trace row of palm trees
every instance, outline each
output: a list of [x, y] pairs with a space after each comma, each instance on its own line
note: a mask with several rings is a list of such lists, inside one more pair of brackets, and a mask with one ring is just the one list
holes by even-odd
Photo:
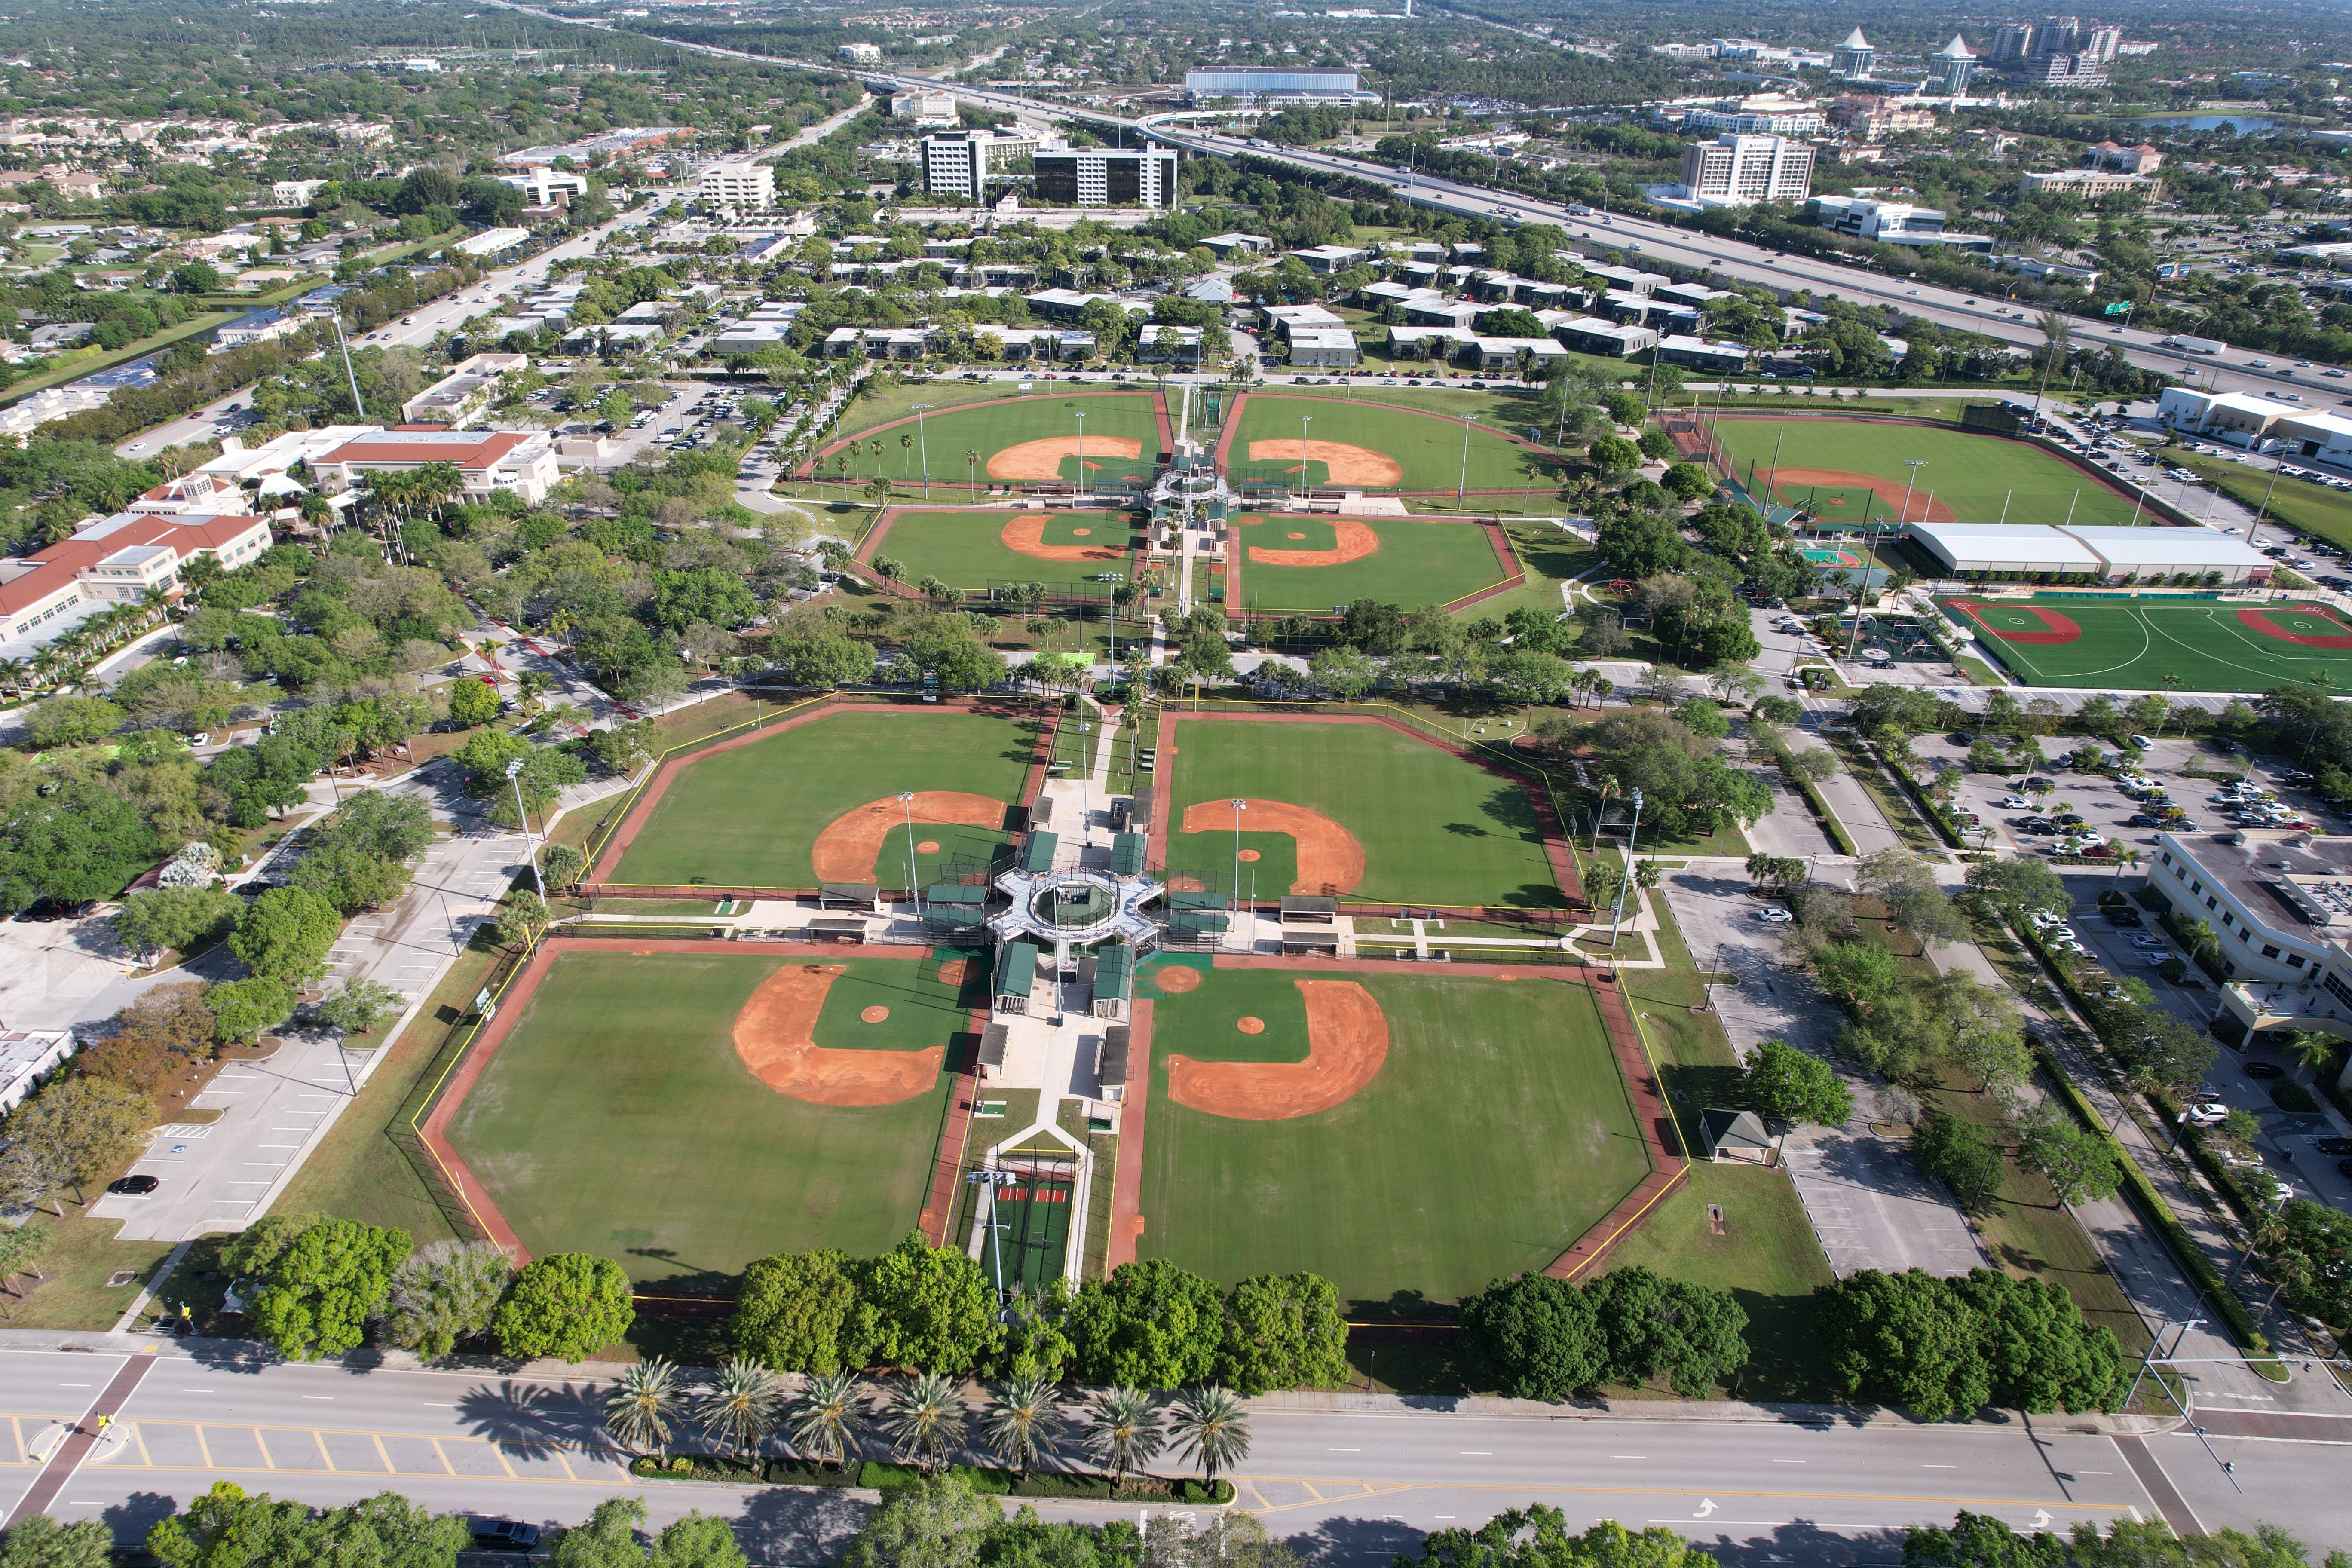
[[85, 668], [160, 623], [168, 611], [169, 596], [163, 589], [147, 588], [137, 601], [102, 606], [35, 652], [30, 659], [0, 659], [0, 688], [12, 696], [22, 696], [28, 689], [71, 681]]
[[[642, 1455], [665, 1452], [677, 1427], [690, 1422], [709, 1440], [744, 1458], [780, 1429], [801, 1458], [839, 1468], [860, 1451], [869, 1431], [888, 1441], [893, 1457], [932, 1473], [943, 1468], [972, 1437], [972, 1412], [956, 1382], [927, 1371], [872, 1389], [848, 1372], [810, 1377], [796, 1395], [759, 1362], [730, 1358], [708, 1387], [689, 1389], [674, 1363], [656, 1356], [624, 1372], [606, 1401], [606, 1427], [617, 1443]], [[1187, 1389], [1163, 1408], [1147, 1390], [1120, 1386], [1098, 1390], [1066, 1406], [1057, 1385], [1042, 1376], [1017, 1376], [990, 1388], [978, 1415], [979, 1442], [1003, 1468], [1023, 1475], [1066, 1455], [1082, 1455], [1110, 1473], [1115, 1483], [1144, 1469], [1170, 1447], [1197, 1465], [1210, 1482], [1247, 1458], [1250, 1443], [1246, 1407], [1234, 1392], [1213, 1384]]]

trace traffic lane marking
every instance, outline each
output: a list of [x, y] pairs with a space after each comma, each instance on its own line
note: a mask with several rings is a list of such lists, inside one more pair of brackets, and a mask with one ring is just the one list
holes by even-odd
[[1700, 1498], [1724, 1496], [1769, 1500], [1832, 1500], [2031, 1509], [2047, 1507], [2082, 1510], [2126, 1511], [2136, 1505], [2130, 1502], [2069, 1501], [2062, 1498], [1971, 1497], [1953, 1494], [1689, 1487], [1590, 1486], [1544, 1482], [1505, 1483], [1422, 1481], [1385, 1484], [1326, 1478], [1259, 1476], [1245, 1478], [1253, 1484], [1290, 1484], [1310, 1489], [1318, 1486], [1368, 1487], [1366, 1497], [1384, 1497], [1410, 1491], [1517, 1492], [1539, 1491], [1575, 1495]]

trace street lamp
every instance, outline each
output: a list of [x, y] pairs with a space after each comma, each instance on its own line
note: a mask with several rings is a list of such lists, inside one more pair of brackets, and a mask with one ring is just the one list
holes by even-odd
[[526, 838], [527, 855], [530, 860], [535, 886], [543, 904], [545, 898], [545, 889], [537, 860], [535, 844], [529, 826], [528, 817], [520, 791], [519, 776], [525, 765], [525, 759], [520, 757], [509, 760], [504, 772], [513, 790], [520, 826]]
[[924, 412], [936, 405], [925, 404], [911, 405], [918, 419], [919, 432], [919, 449], [925, 489], [924, 492], [926, 502], [929, 498], [929, 479], [928, 469], [927, 437], [922, 417]]
[[1229, 908], [1237, 917], [1238, 908], [1241, 823], [1242, 814], [1246, 808], [1246, 800], [1236, 796], [1231, 802], [1234, 814], [1234, 851], [1233, 889], [1229, 898]]
[[922, 919], [922, 913], [917, 876], [916, 849], [911, 823], [911, 805], [914, 796], [913, 792], [901, 792], [897, 797], [904, 808], [907, 841], [908, 846], [908, 887], [910, 899], [914, 903], [917, 920]]
[[1466, 413], [1463, 417], [1465, 432], [1460, 471], [1457, 485], [1457, 509], [1465, 505], [1466, 489], [1466, 463], [1471, 426], [1477, 416]]

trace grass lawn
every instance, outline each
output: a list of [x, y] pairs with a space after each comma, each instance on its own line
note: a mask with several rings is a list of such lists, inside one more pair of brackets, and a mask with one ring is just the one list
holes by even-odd
[[[1242, 569], [1244, 607], [1257, 611], [1329, 611], [1334, 605], [1365, 599], [1412, 607], [1441, 605], [1504, 581], [1512, 566], [1499, 558], [1486, 531], [1469, 522], [1392, 518], [1334, 518], [1287, 514], [1271, 516], [1244, 515], [1234, 518], [1235, 540], [1246, 550]], [[1266, 552], [1335, 551], [1340, 521], [1375, 535], [1379, 548], [1358, 560], [1327, 564], [1269, 564], [1262, 558]]]
[[[50, 1232], [49, 1248], [37, 1260], [45, 1279], [24, 1274], [10, 1279], [0, 1298], [0, 1327], [20, 1330], [110, 1330], [173, 1244], [169, 1240], [127, 1241], [113, 1239], [122, 1224], [119, 1219], [91, 1219], [68, 1197], [65, 1220], [44, 1209], [25, 1222]], [[108, 1284], [114, 1273], [133, 1270], [133, 1277], [119, 1286]], [[102, 1184], [93, 1184], [88, 1194], [92, 1202], [101, 1194]]]
[[[1811, 1291], [1834, 1278], [1786, 1172], [1697, 1163], [1685, 1184], [1659, 1205], [1604, 1263], [1610, 1268], [1637, 1265], [1735, 1294], [1749, 1318], [1750, 1363], [1739, 1380], [1739, 1394], [1750, 1399], [1818, 1399], [1829, 1396], [1828, 1372], [1813, 1332]], [[1687, 1143], [1695, 1147], [1697, 1116], [1709, 1105], [1738, 1104], [1738, 1059], [1716, 1016], [1690, 1011], [1703, 1001], [1705, 989], [1664, 900], [1654, 897], [1665, 969], [1621, 972]], [[1723, 1234], [1716, 1235], [1706, 1208], [1712, 1203], [1723, 1210]]]
[[1077, 512], [937, 511], [902, 510], [892, 519], [875, 552], [903, 564], [908, 584], [929, 576], [983, 598], [992, 584], [1034, 582], [1059, 584], [1087, 583], [1106, 573], [1134, 574], [1131, 555], [1116, 560], [1048, 560], [1022, 552], [1003, 540], [1008, 526], [1042, 523], [1040, 543], [1047, 547], [1108, 549], [1131, 552], [1138, 539], [1126, 514]]
[[[1329, 465], [1314, 453], [1325, 442], [1358, 447], [1394, 460], [1402, 471], [1393, 487], [1409, 491], [1454, 491], [1461, 483], [1475, 490], [1548, 486], [1554, 481], [1549, 458], [1506, 441], [1480, 423], [1466, 424], [1451, 410], [1399, 407], [1382, 399], [1349, 395], [1335, 386], [1296, 396], [1257, 391], [1247, 395], [1229, 453], [1227, 469], [1238, 479], [1259, 477], [1273, 483], [1296, 482], [1302, 416], [1308, 416], [1306, 478], [1313, 485], [1330, 483]], [[1289, 442], [1282, 452], [1254, 459], [1251, 444], [1262, 441]]]
[[1527, 580], [1518, 586], [1456, 612], [1466, 619], [1491, 617], [1500, 621], [1515, 609], [1528, 608], [1555, 616], [1569, 608], [1560, 585], [1602, 564], [1599, 551], [1576, 535], [1542, 521], [1507, 522], [1505, 529]]
[[2270, 475], [2261, 470], [2173, 447], [2161, 450], [2164, 458], [2194, 471], [2250, 509], [2261, 509], [2267, 492], [2269, 516], [2341, 547], [2352, 548], [2352, 495], [2304, 480], [2280, 477], [2273, 489]]
[[[1826, 521], [1859, 521], [1890, 518], [1902, 510], [1910, 458], [1924, 460], [1909, 505], [1913, 521], [1925, 517], [1989, 523], [2004, 520], [2018, 523], [2063, 524], [2071, 510], [2074, 524], [2118, 525], [2131, 522], [2136, 504], [2130, 496], [2027, 444], [1977, 433], [1829, 417], [1726, 416], [1716, 428], [1744, 481], [1752, 461], [1757, 488], [1771, 475], [1778, 447], [1778, 499], [1818, 511]], [[1874, 479], [1874, 487], [1814, 479], [1813, 474], [1833, 472]]]
[[[1287, 1121], [1244, 1121], [1193, 1110], [1167, 1098], [1165, 1060], [1171, 1052], [1203, 1060], [1299, 1060], [1306, 1052], [1303, 1005], [1291, 973], [1210, 971], [1199, 989], [1155, 1001], [1153, 1091], [1145, 1157], [1143, 1257], [1165, 1257], [1225, 1283], [1261, 1273], [1310, 1269], [1333, 1279], [1342, 1299], [1362, 1303], [1455, 1300], [1502, 1276], [1547, 1266], [1647, 1174], [1648, 1163], [1595, 1003], [1584, 986], [1536, 978], [1513, 982], [1350, 976], [1373, 995], [1390, 1024], [1390, 1049], [1378, 1078], [1341, 1106]], [[1264, 1034], [1241, 1035], [1234, 1021], [1247, 1015], [1265, 1020]]]
[[[1486, 770], [1383, 725], [1195, 721], [1181, 725], [1168, 796], [1171, 820], [1170, 865], [1230, 867], [1234, 843], [1230, 827], [1189, 836], [1181, 830], [1186, 806], [1242, 797], [1283, 802], [1321, 813], [1352, 833], [1364, 850], [1365, 876], [1350, 896], [1363, 901], [1553, 908], [1562, 902], [1527, 793], [1517, 780]], [[1287, 834], [1249, 831], [1245, 812], [1240, 847], [1259, 854], [1254, 867], [1261, 899], [1286, 890], [1297, 878], [1296, 843]]]
[[[1097, 393], [1090, 388], [1048, 393], [1041, 383], [1038, 393], [1020, 395], [999, 384], [995, 400], [924, 415], [920, 430], [910, 423], [839, 449], [852, 459], [852, 477], [877, 472], [870, 441], [884, 442], [878, 471], [900, 483], [919, 483], [925, 445], [934, 480], [987, 482], [989, 460], [1006, 447], [1051, 437], [1076, 438], [1082, 432], [1077, 414], [1084, 413], [1083, 435], [1091, 445], [1084, 472], [1091, 488], [1116, 488], [1128, 474], [1151, 475], [1160, 456], [1158, 427], [1150, 392]], [[1081, 472], [1075, 452], [1058, 463], [1059, 478], [1076, 482]], [[1133, 441], [1140, 456], [1128, 459], [1109, 456], [1111, 440]], [[823, 449], [826, 473], [835, 473], [835, 443]], [[901, 445], [901, 436], [913, 438], [913, 445]]]
[[[731, 751], [701, 758], [682, 767], [616, 869], [616, 882], [662, 886], [703, 882], [775, 888], [814, 886], [812, 846], [823, 828], [857, 806], [903, 792], [951, 791], [1016, 801], [1032, 749], [1030, 725], [1003, 718], [962, 712], [836, 713]], [[925, 875], [935, 872], [961, 853], [983, 856], [1006, 836], [992, 829], [931, 824], [921, 828], [921, 839], [941, 844], [940, 853], [918, 857]], [[876, 868], [882, 886], [907, 885], [907, 849], [902, 837], [886, 840]]]
[[[451, 1137], [530, 1251], [583, 1250], [618, 1258], [635, 1280], [677, 1288], [720, 1289], [755, 1258], [824, 1246], [871, 1254], [894, 1245], [919, 1217], [951, 1074], [919, 1098], [877, 1107], [819, 1107], [776, 1092], [754, 1079], [734, 1050], [731, 1026], [751, 993], [786, 961], [753, 954], [630, 954], [616, 950], [561, 956], [453, 1121]], [[819, 1045], [901, 1051], [951, 1045], [969, 1017], [956, 989], [939, 984], [937, 963], [845, 958], [813, 1033]], [[861, 1022], [862, 1008], [887, 1006], [886, 1021]]]
[[[2340, 685], [2352, 676], [2352, 620], [2323, 605], [2278, 604], [2255, 607], [2192, 600], [2046, 598], [2038, 595], [2032, 601], [1939, 600], [1948, 615], [1979, 629], [1979, 641], [2024, 683], [2145, 690], [2168, 689], [2167, 676], [2177, 676], [2187, 690], [2257, 692], [2286, 681], [2329, 680]], [[2293, 637], [2315, 638], [2336, 646], [2304, 646]]]

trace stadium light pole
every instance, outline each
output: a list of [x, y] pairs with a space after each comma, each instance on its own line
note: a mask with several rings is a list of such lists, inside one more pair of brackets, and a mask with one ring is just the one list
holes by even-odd
[[1638, 836], [1639, 818], [1643, 802], [1643, 791], [1637, 786], [1631, 793], [1633, 811], [1627, 848], [1627, 870], [1621, 882], [1612, 919], [1611, 946], [1612, 964], [1615, 961], [1618, 934], [1627, 887], [1633, 882], [1633, 858]]
[[508, 763], [505, 772], [513, 792], [518, 808], [519, 821], [526, 840], [527, 853], [538, 893], [543, 904], [545, 900], [545, 889], [536, 856], [535, 844], [529, 826], [528, 816], [520, 793], [519, 775], [525, 764], [525, 758], [513, 758]]
[[1299, 489], [1303, 496], [1308, 483], [1307, 465], [1309, 458], [1308, 428], [1313, 416], [1301, 416], [1302, 437], [1299, 471], [1300, 475]]
[[1457, 509], [1466, 505], [1466, 464], [1470, 433], [1473, 423], [1477, 416], [1473, 413], [1463, 416], [1465, 432], [1460, 471], [1457, 485]]
[[1234, 854], [1233, 890], [1229, 897], [1230, 912], [1237, 915], [1238, 908], [1241, 818], [1246, 805], [1245, 798], [1236, 797], [1231, 801], [1234, 813]]
[[929, 500], [929, 478], [928, 468], [927, 438], [922, 415], [935, 405], [916, 404], [911, 405], [918, 420], [919, 431], [919, 449], [924, 484], [924, 492], [926, 502]]
[[1084, 493], [1087, 479], [1083, 440], [1085, 412], [1078, 411], [1074, 415], [1076, 422], [1078, 448], [1077, 455], [1081, 468], [1077, 477], [1080, 493]]
[[916, 850], [911, 824], [911, 805], [914, 795], [912, 792], [901, 792], [898, 797], [904, 810], [907, 839], [908, 846], [908, 887], [918, 920], [921, 919], [922, 912], [916, 872]]

